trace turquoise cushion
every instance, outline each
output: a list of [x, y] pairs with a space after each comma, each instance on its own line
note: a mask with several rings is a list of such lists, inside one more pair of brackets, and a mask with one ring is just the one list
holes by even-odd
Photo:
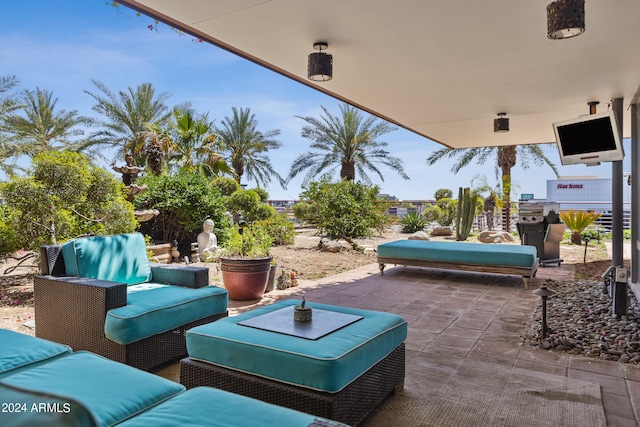
[[0, 382], [0, 403], [12, 405], [13, 412], [6, 407], [0, 413], [0, 426], [5, 427], [32, 427], [36, 426], [57, 427], [98, 427], [97, 423], [90, 411], [80, 403], [68, 397], [61, 396], [29, 390], [25, 390]]
[[364, 316], [364, 318], [316, 340], [310, 340], [239, 325], [240, 321], [291, 305], [298, 305], [299, 301], [287, 300], [190, 329], [186, 338], [189, 356], [193, 359], [320, 391], [338, 392], [386, 356], [405, 340], [407, 333], [407, 322], [401, 317], [393, 314], [313, 303], [309, 304], [315, 308]]
[[[187, 391], [145, 412], [118, 425], [118, 427], [150, 427], [171, 426], [210, 427], [305, 427], [309, 425], [316, 419], [324, 419], [290, 409], [266, 403], [262, 401], [208, 387], [198, 387]], [[332, 421], [331, 426], [340, 427], [346, 425]]]
[[0, 329], [0, 378], [17, 373], [21, 371], [72, 353], [71, 348], [67, 346], [5, 329]]
[[197, 320], [227, 311], [228, 298], [226, 290], [215, 286], [208, 286], [196, 289], [184, 287], [149, 283], [127, 286], [127, 305], [122, 307], [109, 310], [106, 317], [105, 328], [105, 335], [110, 339], [118, 343], [126, 345], [157, 334], [168, 331]]
[[4, 378], [3, 382], [22, 389], [41, 392], [69, 398], [80, 403], [90, 411], [99, 425], [109, 426], [135, 415], [185, 390], [183, 385], [88, 352], [80, 351], [66, 357], [60, 358], [32, 369]]
[[457, 263], [504, 266], [515, 267], [533, 267], [536, 263], [536, 247], [527, 245], [499, 244], [487, 244], [463, 242], [450, 242], [407, 240], [400, 240], [383, 244], [377, 246], [377, 255], [381, 257], [435, 261]]
[[130, 284], [144, 283], [151, 279], [151, 270], [146, 251], [146, 246], [142, 234], [137, 233], [108, 236], [100, 236], [74, 239], [63, 244], [61, 251], [64, 259], [66, 273], [71, 276], [76, 276]]

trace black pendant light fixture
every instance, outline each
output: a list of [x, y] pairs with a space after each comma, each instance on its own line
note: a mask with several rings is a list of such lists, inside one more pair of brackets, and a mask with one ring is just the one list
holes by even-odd
[[328, 43], [324, 42], [317, 42], [312, 46], [320, 52], [311, 53], [308, 57], [308, 79], [314, 81], [328, 81], [332, 79], [332, 70], [333, 62], [332, 55], [323, 52], [321, 51], [328, 48]]
[[508, 132], [509, 130], [509, 118], [505, 117], [507, 113], [498, 113], [498, 118], [494, 119], [494, 132], [499, 133]]
[[556, 0], [547, 5], [547, 17], [548, 39], [567, 39], [582, 34], [585, 30], [585, 0]]

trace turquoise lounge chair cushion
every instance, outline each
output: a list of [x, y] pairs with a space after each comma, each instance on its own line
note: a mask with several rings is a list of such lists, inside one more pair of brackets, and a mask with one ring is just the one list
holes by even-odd
[[168, 399], [185, 390], [183, 385], [88, 352], [81, 351], [5, 378], [3, 382], [14, 387], [68, 398], [78, 402], [88, 409], [100, 426], [110, 426], [136, 415], [151, 407]]
[[407, 333], [407, 322], [401, 317], [394, 314], [313, 303], [309, 304], [314, 308], [364, 316], [360, 320], [316, 340], [310, 340], [239, 325], [240, 321], [291, 305], [298, 305], [301, 301], [287, 300], [190, 329], [186, 337], [189, 356], [193, 359], [287, 383], [327, 392], [338, 392], [374, 365], [383, 359], [405, 340]]
[[72, 349], [68, 346], [4, 329], [0, 329], [0, 378], [31, 368], [40, 364], [49, 362], [57, 358], [68, 355], [72, 353]]
[[[145, 412], [118, 425], [118, 427], [148, 427], [171, 426], [208, 427], [305, 427], [311, 425], [315, 419], [326, 420], [321, 418], [247, 397], [208, 387], [198, 387], [189, 390], [158, 405]], [[337, 427], [346, 425], [332, 421], [331, 425]]]
[[486, 244], [463, 242], [450, 242], [407, 240], [400, 240], [382, 244], [377, 247], [377, 256], [383, 257], [453, 263], [506, 266], [511, 267], [533, 267], [536, 263], [537, 252], [535, 246], [506, 244]]
[[144, 237], [139, 233], [101, 236], [74, 239], [63, 244], [61, 249], [67, 275], [131, 284], [143, 283], [149, 281], [152, 276], [150, 264], [147, 255]]
[[211, 286], [195, 288], [148, 283], [127, 286], [127, 305], [109, 310], [106, 317], [105, 326], [105, 333], [106, 337], [122, 345], [126, 345], [157, 334], [172, 330], [181, 326], [200, 319], [227, 311], [228, 300], [227, 291], [219, 287]]

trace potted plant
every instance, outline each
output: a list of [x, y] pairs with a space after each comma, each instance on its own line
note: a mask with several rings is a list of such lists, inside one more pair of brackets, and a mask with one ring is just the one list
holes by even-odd
[[223, 255], [219, 257], [223, 285], [228, 292], [229, 298], [242, 301], [260, 299], [265, 291], [271, 268], [272, 258], [269, 254], [273, 239], [258, 222], [245, 227], [234, 226], [230, 228], [225, 242], [223, 246], [224, 250]]

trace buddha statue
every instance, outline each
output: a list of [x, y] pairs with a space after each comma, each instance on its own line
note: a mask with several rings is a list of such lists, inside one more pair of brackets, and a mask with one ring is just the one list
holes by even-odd
[[208, 219], [203, 222], [203, 231], [199, 234], [197, 238], [198, 250], [199, 257], [201, 261], [205, 261], [216, 254], [218, 250], [217, 242], [217, 238], [213, 231], [215, 223], [212, 219]]

